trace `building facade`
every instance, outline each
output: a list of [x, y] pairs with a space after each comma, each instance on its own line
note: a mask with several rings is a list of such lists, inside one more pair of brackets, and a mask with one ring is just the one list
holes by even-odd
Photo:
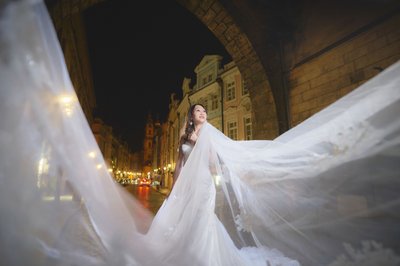
[[171, 188], [173, 172], [178, 154], [178, 148], [181, 129], [184, 127], [187, 117], [187, 113], [191, 105], [197, 103], [202, 104], [207, 110], [208, 122], [232, 139], [237, 140], [249, 140], [253, 139], [252, 123], [252, 109], [248, 89], [244, 83], [242, 76], [234, 62], [231, 62], [221, 67], [222, 57], [217, 55], [206, 55], [195, 69], [196, 77], [196, 84], [190, 89], [190, 79], [184, 77], [182, 88], [183, 96], [181, 100], [176, 99], [175, 94], [171, 95], [169, 107], [169, 112], [167, 120], [161, 127], [160, 149], [157, 149], [160, 155], [153, 154], [153, 158], [159, 155], [160, 159], [159, 164], [153, 164], [154, 171], [159, 171], [163, 179], [162, 183], [164, 187]]
[[[91, 125], [92, 131], [97, 142], [103, 157], [105, 161], [109, 171], [114, 177], [118, 181], [122, 179], [131, 178], [137, 175], [142, 169], [138, 167], [142, 164], [141, 162], [140, 153], [134, 153], [129, 150], [128, 144], [117, 137], [113, 135], [112, 127], [106, 124], [99, 118], [95, 118]], [[91, 156], [95, 156], [94, 154]]]
[[152, 117], [149, 113], [145, 127], [145, 131], [143, 143], [143, 161], [142, 172], [146, 175], [152, 172], [153, 166], [152, 168], [153, 154], [154, 150], [153, 147], [154, 127], [154, 122]]

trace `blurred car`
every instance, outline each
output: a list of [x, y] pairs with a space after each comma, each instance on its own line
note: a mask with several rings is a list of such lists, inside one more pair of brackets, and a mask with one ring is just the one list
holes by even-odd
[[139, 185], [142, 186], [149, 186], [151, 185], [151, 181], [149, 179], [143, 178], [139, 181]]

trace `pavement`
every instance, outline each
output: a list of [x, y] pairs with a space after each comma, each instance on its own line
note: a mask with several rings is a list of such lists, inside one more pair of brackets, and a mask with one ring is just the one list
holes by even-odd
[[170, 192], [170, 189], [168, 188], [157, 188], [156, 186], [152, 186], [153, 189], [162, 194], [165, 196], [168, 196]]

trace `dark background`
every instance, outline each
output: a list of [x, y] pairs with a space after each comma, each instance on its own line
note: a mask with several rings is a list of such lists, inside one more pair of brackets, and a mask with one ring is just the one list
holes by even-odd
[[163, 123], [167, 117], [170, 94], [174, 91], [180, 99], [182, 95], [181, 87], [184, 76], [192, 79], [191, 87], [195, 82], [195, 76], [194, 69], [206, 54], [217, 54], [223, 56], [223, 63], [228, 63], [231, 59], [225, 49], [208, 29], [192, 14], [173, 0], [145, 1], [110, 0], [98, 4], [84, 12], [84, 18], [88, 39], [88, 48], [92, 69], [97, 106], [94, 115], [103, 119], [104, 122], [113, 127], [114, 134], [127, 141], [133, 151], [141, 150], [144, 132], [144, 126], [149, 112]]

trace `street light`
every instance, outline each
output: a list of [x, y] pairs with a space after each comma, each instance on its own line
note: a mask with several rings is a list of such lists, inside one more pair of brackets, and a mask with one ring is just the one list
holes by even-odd
[[73, 112], [74, 105], [76, 101], [76, 99], [75, 95], [71, 94], [65, 94], [59, 96], [59, 101], [62, 106], [63, 110], [63, 111], [66, 115], [68, 117], [72, 116]]

